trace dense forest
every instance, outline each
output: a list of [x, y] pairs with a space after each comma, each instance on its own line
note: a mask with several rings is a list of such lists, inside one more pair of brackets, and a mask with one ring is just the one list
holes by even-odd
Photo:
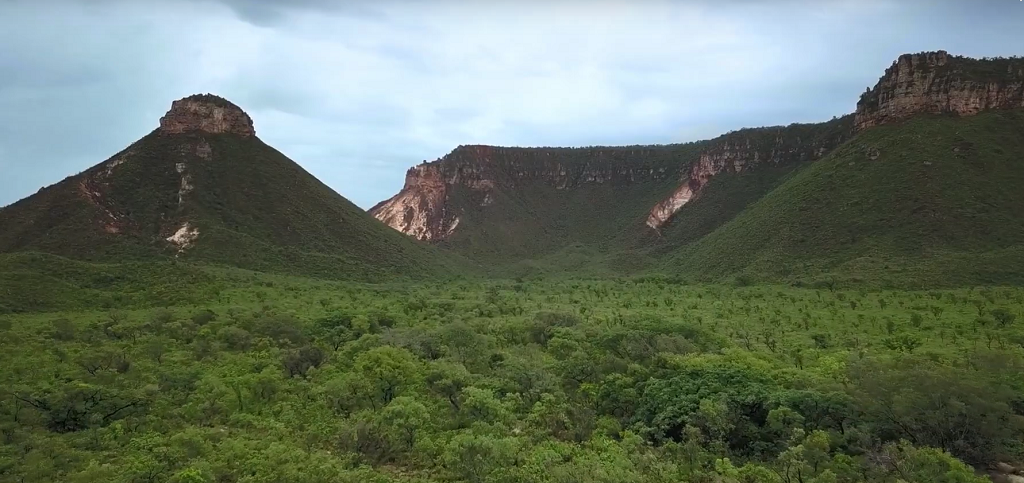
[[981, 482], [986, 470], [1021, 461], [1024, 424], [1024, 335], [1018, 320], [1024, 305], [1024, 289], [994, 288], [933, 291], [868, 291], [825, 284], [815, 288], [726, 285], [680, 285], [669, 279], [454, 282], [443, 284], [363, 285], [283, 277], [230, 270], [193, 278], [194, 290], [211, 289], [199, 302], [131, 310], [96, 307], [67, 312], [14, 312], [0, 318], [0, 480], [16, 482], [508, 482]]

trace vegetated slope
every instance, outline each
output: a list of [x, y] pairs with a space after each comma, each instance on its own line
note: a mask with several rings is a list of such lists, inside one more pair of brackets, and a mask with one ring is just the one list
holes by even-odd
[[577, 148], [509, 148], [486, 146], [461, 146], [438, 161], [422, 164], [409, 170], [403, 190], [396, 196], [379, 204], [370, 210], [377, 218], [408, 235], [442, 246], [499, 272], [518, 262], [550, 256], [566, 249], [605, 250], [610, 246], [622, 246], [622, 236], [636, 236], [622, 226], [642, 227], [649, 208], [672, 189], [689, 161], [695, 159], [700, 144]]
[[825, 275], [869, 279], [876, 283], [906, 285], [1024, 284], [1024, 183], [1024, 110], [987, 111], [973, 117], [923, 115], [898, 124], [887, 124], [867, 130], [820, 162], [807, 166], [724, 226], [676, 254], [672, 269], [710, 279], [739, 274], [775, 279], [815, 277]]
[[21, 252], [0, 254], [0, 314], [64, 310], [103, 309], [121, 309], [176, 305], [202, 302], [218, 296], [223, 284], [200, 268], [190, 264], [145, 262], [103, 263], [81, 261], [44, 253]]
[[234, 105], [214, 96], [194, 96], [178, 101], [161, 121], [161, 127], [101, 164], [39, 192], [0, 211], [0, 252], [37, 251], [96, 261], [144, 260], [174, 256], [183, 260], [202, 260], [258, 270], [324, 277], [370, 279], [399, 275], [420, 276], [444, 274], [451, 264], [449, 256], [395, 233], [256, 137], [248, 116]]
[[[531, 259], [539, 259], [571, 249], [605, 253], [620, 248], [639, 233], [649, 208], [672, 189], [682, 171], [699, 149], [698, 143], [644, 148], [599, 148], [601, 154], [579, 150], [586, 161], [574, 159], [575, 150], [555, 150], [556, 167], [547, 168], [541, 176], [523, 176], [513, 168], [486, 195], [488, 201], [479, 200], [479, 192], [456, 185], [452, 190], [449, 205], [459, 207], [463, 229], [456, 229], [438, 245], [488, 264], [505, 265]], [[514, 163], [517, 150], [509, 150]], [[550, 259], [554, 263], [566, 260]]]
[[750, 204], [766, 194], [794, 171], [810, 162], [820, 159], [852, 136], [852, 114], [825, 122], [738, 130], [716, 138], [689, 170], [688, 176], [673, 194], [675, 200], [674, 211], [664, 213], [659, 220], [649, 220], [660, 236], [652, 237], [659, 250], [665, 247], [674, 247], [698, 240], [734, 217]]
[[[626, 274], [661, 265], [663, 257], [682, 259], [690, 253], [710, 255], [712, 242], [701, 241], [806, 167], [815, 164], [859, 132], [929, 114], [971, 116], [990, 111], [1024, 109], [1024, 59], [969, 59], [940, 51], [901, 55], [885, 72], [875, 87], [862, 94], [855, 113], [826, 122], [740, 130], [705, 142], [652, 148], [498, 148], [486, 146], [463, 146], [442, 159], [410, 169], [404, 190], [370, 210], [372, 214], [399, 231], [463, 254], [504, 274], [540, 273], [549, 270], [582, 274]], [[668, 266], [685, 268], [688, 273], [717, 277], [745, 271], [750, 253], [772, 250], [751, 239], [754, 247], [729, 259], [690, 259]], [[791, 273], [818, 274], [844, 243], [809, 246], [791, 260], [807, 267], [789, 267], [770, 273], [752, 266], [754, 273], [775, 278]], [[922, 279], [927, 269], [902, 249], [886, 254], [892, 267], [903, 267], [908, 273], [889, 272], [890, 278], [907, 283]], [[886, 199], [894, 195], [871, 192], [880, 188], [903, 193], [918, 190], [913, 177], [896, 175], [863, 190], [858, 196]], [[943, 282], [1004, 280], [1000, 274], [983, 275], [969, 270]], [[958, 225], [960, 212], [946, 210], [935, 216]], [[957, 174], [932, 170], [933, 176], [954, 176], [933, 182], [939, 184], [957, 183]], [[882, 220], [876, 228], [894, 233], [911, 229], [905, 226], [885, 227]], [[848, 207], [829, 204], [838, 220]], [[774, 220], [759, 219], [766, 228], [776, 229]], [[820, 203], [799, 210], [820, 209]], [[824, 193], [844, 186], [827, 186]], [[729, 245], [745, 249], [738, 240]], [[887, 221], [902, 224], [898, 216]], [[703, 248], [688, 246], [699, 242]]]
[[[751, 199], [765, 192], [795, 166], [817, 159], [847, 138], [852, 126], [852, 115], [826, 122], [739, 130], [709, 141], [674, 145], [577, 148], [508, 148], [485, 146], [462, 146], [439, 160], [410, 168], [403, 191], [369, 210], [372, 214], [398, 230], [473, 259], [501, 275], [568, 273], [580, 275], [604, 275], [634, 273], [647, 267], [651, 246], [671, 245], [670, 241], [708, 232], [738, 213]], [[670, 228], [667, 224], [682, 206], [700, 200], [717, 177], [739, 177], [740, 186], [760, 186], [724, 203], [704, 204], [711, 210], [687, 210], [686, 222]], [[699, 227], [688, 223], [700, 218]]]

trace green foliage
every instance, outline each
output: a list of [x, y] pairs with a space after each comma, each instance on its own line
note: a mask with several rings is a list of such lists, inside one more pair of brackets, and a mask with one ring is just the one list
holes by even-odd
[[[454, 257], [418, 243], [383, 225], [258, 138], [226, 134], [167, 134], [157, 129], [106, 161], [0, 210], [0, 253], [42, 252], [80, 260], [106, 263], [196, 261], [276, 273], [362, 281], [445, 276], [467, 270], [468, 265]], [[195, 245], [180, 252], [165, 240], [186, 223], [199, 231]], [[28, 276], [1, 271], [5, 274], [0, 283]], [[190, 186], [186, 193], [180, 194], [184, 182]]]
[[[1024, 150], [1024, 139], [1018, 134], [1024, 125], [1024, 114], [1020, 111], [988, 111], [972, 117], [920, 116], [899, 124], [884, 125], [864, 131], [818, 162], [808, 164], [715, 231], [674, 252], [672, 265], [659, 270], [710, 280], [725, 280], [743, 272], [762, 279], [808, 284], [823, 277], [834, 277], [839, 283], [885, 287], [919, 287], [1022, 284], [1024, 223], [1018, 214], [1024, 210], [1024, 192], [1014, 187], [1024, 183], [1024, 166], [1014, 154]], [[698, 209], [696, 204], [679, 212], [681, 220], [688, 208]]]
[[1004, 327], [1013, 323], [1016, 318], [1016, 314], [1013, 313], [1004, 308], [997, 308], [990, 312], [992, 316], [999, 325], [999, 326]]
[[973, 470], [944, 451], [933, 448], [916, 448], [905, 441], [888, 444], [883, 450], [889, 473], [899, 481], [912, 482], [961, 483], [983, 483], [990, 480], [975, 474]]
[[195, 303], [216, 296], [224, 286], [202, 268], [182, 264], [158, 263], [87, 263], [39, 253], [0, 254], [0, 313], [18, 313], [57, 310], [75, 310], [95, 308], [137, 308]]
[[[902, 123], [878, 126], [852, 136], [849, 116], [823, 123], [742, 130], [706, 142], [669, 146], [577, 149], [485, 148], [496, 187], [486, 192], [452, 185], [447, 202], [460, 210], [459, 228], [439, 246], [475, 261], [493, 275], [521, 277], [650, 275], [681, 280], [734, 283], [742, 287], [766, 280], [835, 291], [844, 286], [916, 288], [1022, 284], [1024, 224], [1016, 214], [1024, 210], [1024, 196], [1016, 187], [1024, 182], [1024, 166], [1013, 157], [1024, 148], [1019, 134], [1024, 120], [1021, 110], [998, 110], [962, 118], [946, 116], [919, 116]], [[705, 152], [736, 145], [747, 147], [761, 157], [778, 161], [739, 173], [719, 173], [656, 234], [642, 224], [651, 208], [678, 187], [679, 178]], [[597, 172], [647, 169], [652, 174], [630, 183], [613, 174], [603, 183], [581, 182], [585, 168]], [[439, 169], [454, 169], [481, 156], [464, 148], [443, 159]], [[823, 150], [829, 154], [811, 163]], [[654, 175], [678, 171], [679, 176]]]
[[[8, 314], [0, 348], [0, 481], [48, 481], [549, 482], [816, 482], [978, 481], [970, 467], [1024, 459], [1024, 422], [1019, 416], [1024, 388], [1024, 328], [997, 320], [1024, 310], [1024, 291], [1003, 287], [922, 292], [811, 289], [780, 286], [686, 285], [670, 279], [460, 282], [425, 284], [363, 285], [212, 269], [208, 274], [221, 292], [200, 302], [167, 306]], [[980, 312], [989, 322], [975, 325]]]
[[[720, 227], [791, 175], [800, 165], [815, 158], [819, 149], [830, 150], [851, 135], [852, 115], [822, 123], [742, 129], [707, 141], [672, 145], [569, 148], [508, 148], [484, 146], [460, 147], [440, 160], [437, 169], [456, 171], [489, 159], [481, 176], [494, 180], [495, 188], [485, 193], [456, 184], [449, 187], [447, 203], [459, 212], [459, 228], [439, 245], [480, 264], [489, 273], [504, 276], [574, 275], [602, 276], [640, 273], [655, 265], [679, 244], [692, 242]], [[741, 175], [723, 174], [715, 178], [711, 186], [659, 236], [644, 225], [650, 210], [674, 191], [703, 153], [730, 149], [735, 146], [745, 146], [754, 158], [774, 160]]]

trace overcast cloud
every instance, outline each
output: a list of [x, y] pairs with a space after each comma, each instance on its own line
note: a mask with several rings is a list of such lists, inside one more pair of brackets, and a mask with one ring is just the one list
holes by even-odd
[[100, 162], [152, 130], [173, 100], [194, 93], [215, 93], [237, 103], [253, 117], [258, 135], [364, 209], [398, 192], [408, 166], [440, 157], [461, 143], [528, 146], [670, 143], [708, 138], [741, 127], [819, 121], [853, 111], [857, 97], [901, 53], [942, 49], [969, 57], [1024, 55], [1024, 3], [1016, 0], [912, 1], [653, 1], [440, 1], [392, 2], [305, 0], [100, 0], [96, 1], [0, 0], [0, 205], [5, 205]]

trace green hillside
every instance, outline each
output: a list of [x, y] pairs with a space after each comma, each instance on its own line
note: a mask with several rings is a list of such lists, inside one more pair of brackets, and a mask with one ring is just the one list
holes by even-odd
[[[371, 209], [371, 213], [388, 212], [385, 206], [397, 198], [429, 220], [457, 220], [457, 226], [439, 224], [429, 239], [439, 246], [476, 262], [498, 276], [608, 276], [639, 273], [656, 264], [660, 257], [715, 230], [773, 188], [798, 167], [815, 160], [850, 136], [852, 115], [821, 123], [741, 129], [707, 141], [673, 145], [573, 148], [515, 148], [463, 145], [439, 160], [410, 170], [410, 179], [403, 192]], [[653, 208], [696, 175], [690, 172], [703, 162], [716, 170], [711, 182], [691, 204], [696, 208], [680, 211], [671, 222], [655, 230], [645, 224]], [[442, 198], [411, 204], [403, 195], [433, 196], [440, 188], [425, 188], [444, 181]]]
[[865, 131], [821, 161], [808, 165], [721, 228], [675, 253], [661, 271], [718, 279], [740, 274], [756, 278], [800, 280], [835, 277], [868, 280], [875, 284], [943, 285], [1024, 283], [1024, 190], [1024, 162], [1019, 155], [1024, 149], [1024, 111], [989, 111], [973, 117], [920, 116], [903, 123], [882, 126]]
[[[170, 259], [202, 261], [264, 271], [309, 276], [366, 280], [394, 277], [439, 277], [465, 268], [455, 257], [396, 233], [316, 179], [291, 160], [253, 136], [206, 132], [168, 133], [158, 129], [105, 162], [0, 210], [0, 253], [39, 252], [95, 262], [149, 261]], [[180, 230], [195, 231], [195, 238], [181, 248], [167, 239]]]
[[205, 243], [197, 243], [192, 257], [256, 270], [318, 276], [369, 279], [392, 275], [403, 275], [417, 277], [434, 276], [447, 272], [449, 257], [437, 250], [400, 236], [368, 215], [361, 209], [322, 183], [279, 152], [257, 140], [242, 140], [227, 135], [208, 138], [213, 150], [230, 163], [197, 163], [192, 209], [198, 224], [207, 226]]
[[[566, 190], [546, 179], [513, 180], [499, 179], [487, 205], [483, 206], [477, 201], [478, 194], [456, 185], [448, 201], [449, 208], [461, 210], [460, 229], [454, 231], [452, 236], [438, 245], [503, 272], [512, 266], [534, 261], [538, 265], [563, 265], [565, 251], [584, 250], [590, 253], [610, 253], [629, 245], [644, 234], [643, 224], [651, 207], [670, 193], [679, 183], [677, 175], [659, 178], [655, 177], [627, 182], [581, 183]], [[582, 168], [569, 154], [556, 153], [561, 168], [603, 172], [642, 167], [637, 171], [664, 169], [674, 173], [683, 171], [696, 158], [702, 144], [693, 143], [646, 148], [653, 156], [624, 156], [620, 159], [592, 161]], [[598, 148], [626, 151], [628, 148]], [[575, 270], [582, 268], [570, 262]]]
[[154, 262], [101, 263], [80, 261], [43, 253], [22, 252], [18, 253], [0, 254], [0, 314], [58, 310], [105, 309], [123, 309], [196, 303], [217, 297], [223, 285], [200, 267], [182, 263]]

